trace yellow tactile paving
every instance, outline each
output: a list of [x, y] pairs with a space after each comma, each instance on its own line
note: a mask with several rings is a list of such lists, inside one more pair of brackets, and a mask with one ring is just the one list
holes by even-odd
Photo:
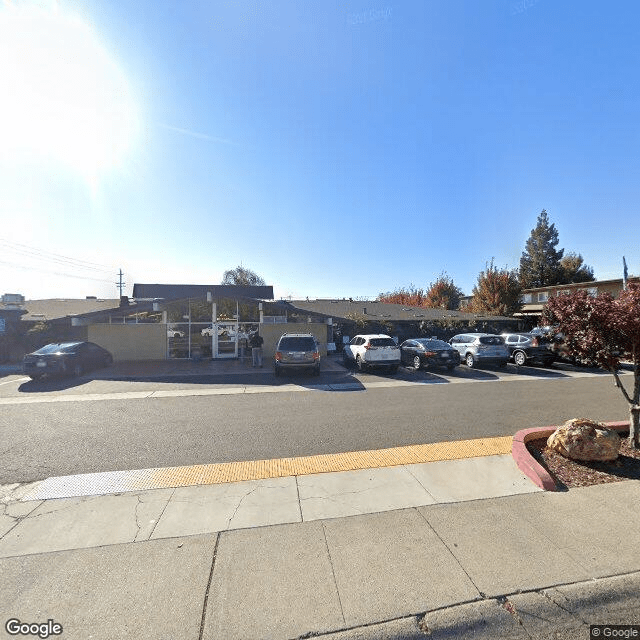
[[29, 500], [109, 494], [131, 491], [216, 484], [281, 477], [356, 470], [505, 454], [511, 453], [512, 436], [498, 437], [397, 447], [385, 449], [289, 458], [150, 469], [98, 473], [50, 478], [42, 482], [22, 499]]

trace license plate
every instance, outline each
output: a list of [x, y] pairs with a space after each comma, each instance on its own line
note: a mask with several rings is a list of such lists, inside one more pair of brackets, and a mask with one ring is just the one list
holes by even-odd
[[42, 361], [38, 361], [36, 364], [37, 367], [46, 367], [46, 362]]

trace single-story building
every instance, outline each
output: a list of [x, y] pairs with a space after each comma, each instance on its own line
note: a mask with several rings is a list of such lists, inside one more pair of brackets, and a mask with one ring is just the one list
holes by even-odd
[[387, 333], [399, 341], [420, 335], [447, 339], [457, 333], [474, 330], [491, 333], [519, 329], [522, 321], [513, 318], [489, 316], [439, 309], [433, 309], [350, 299], [274, 300], [272, 286], [134, 284], [131, 298], [124, 296], [119, 300], [104, 300], [91, 297], [84, 300], [23, 301], [20, 309], [22, 321], [29, 324], [28, 350], [53, 341], [71, 339], [90, 340], [109, 350], [116, 360], [152, 360], [174, 358], [240, 358], [249, 356], [248, 339], [257, 330], [264, 339], [264, 355], [267, 360], [273, 357], [278, 340], [283, 333], [312, 333], [316, 338], [322, 355], [341, 347], [342, 343], [358, 333]]

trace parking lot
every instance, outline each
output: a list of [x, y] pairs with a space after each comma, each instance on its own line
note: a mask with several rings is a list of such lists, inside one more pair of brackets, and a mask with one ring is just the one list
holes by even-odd
[[[442, 369], [428, 370], [401, 366], [395, 374], [377, 370], [361, 372], [345, 366], [340, 358], [331, 355], [323, 360], [321, 375], [316, 377], [304, 372], [287, 372], [279, 377], [275, 376], [272, 368], [267, 365], [261, 369], [254, 369], [246, 363], [211, 362], [153, 363], [122, 363], [78, 377], [58, 378], [35, 382], [18, 373], [0, 378], [0, 402], [4, 404], [20, 399], [36, 402], [53, 397], [65, 396], [70, 399], [77, 396], [119, 396], [123, 399], [162, 392], [180, 395], [180, 391], [206, 393], [252, 393], [299, 390], [335, 390], [354, 391], [397, 386], [521, 381], [526, 380], [556, 380], [608, 376], [612, 374], [600, 369], [579, 367], [558, 361], [549, 366], [517, 366], [509, 363], [506, 368], [492, 367], [470, 369], [463, 364], [450, 371]], [[629, 372], [621, 370], [622, 377]]]

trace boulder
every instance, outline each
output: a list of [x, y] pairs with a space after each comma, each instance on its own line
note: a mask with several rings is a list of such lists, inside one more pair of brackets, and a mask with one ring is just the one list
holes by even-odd
[[547, 446], [551, 449], [570, 459], [585, 461], [608, 461], [615, 460], [618, 456], [621, 443], [621, 439], [616, 431], [609, 429], [602, 424], [585, 418], [575, 418], [568, 421], [557, 429], [547, 440]]

